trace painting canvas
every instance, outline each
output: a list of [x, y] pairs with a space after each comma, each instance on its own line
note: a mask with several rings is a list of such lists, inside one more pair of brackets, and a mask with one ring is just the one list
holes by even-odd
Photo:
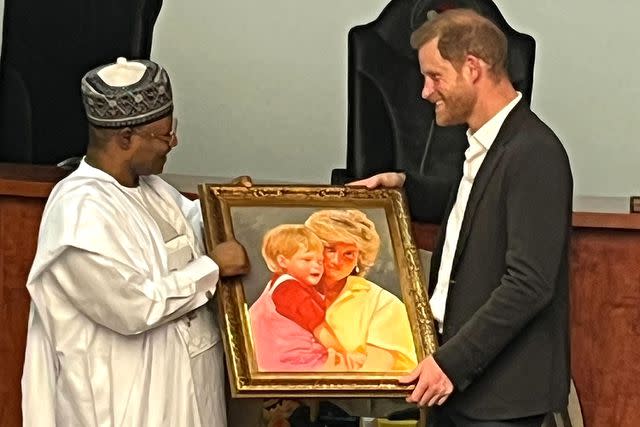
[[433, 324], [425, 293], [424, 276], [413, 239], [403, 194], [397, 190], [367, 190], [362, 188], [307, 186], [238, 186], [203, 184], [199, 189], [203, 209], [207, 250], [220, 242], [234, 237], [247, 249], [252, 271], [242, 278], [224, 279], [218, 289], [220, 320], [223, 332], [230, 380], [234, 396], [399, 396], [406, 392], [406, 387], [398, 383], [398, 378], [414, 369], [418, 361], [435, 350], [436, 342]]

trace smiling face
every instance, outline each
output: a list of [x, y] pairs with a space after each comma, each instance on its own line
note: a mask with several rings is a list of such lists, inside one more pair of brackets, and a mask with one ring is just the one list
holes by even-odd
[[175, 137], [171, 137], [173, 119], [171, 115], [143, 126], [134, 129], [131, 135], [132, 144], [134, 149], [131, 158], [131, 170], [138, 176], [157, 174], [162, 173], [168, 154], [175, 145]]
[[352, 243], [330, 243], [325, 246], [324, 253], [324, 270], [325, 280], [329, 282], [337, 282], [352, 274], [357, 264], [359, 252], [358, 247]]
[[447, 126], [468, 123], [477, 100], [477, 96], [471, 81], [470, 73], [466, 63], [461, 64], [459, 71], [454, 67], [452, 63], [442, 57], [438, 48], [438, 39], [433, 39], [422, 46], [418, 51], [418, 55], [421, 71], [424, 77], [424, 86], [422, 92], [422, 97], [435, 105], [436, 123], [440, 126]]
[[279, 255], [277, 261], [283, 272], [287, 273], [305, 284], [313, 286], [317, 285], [323, 274], [323, 252], [311, 250], [301, 247], [295, 254], [288, 258], [283, 255]]

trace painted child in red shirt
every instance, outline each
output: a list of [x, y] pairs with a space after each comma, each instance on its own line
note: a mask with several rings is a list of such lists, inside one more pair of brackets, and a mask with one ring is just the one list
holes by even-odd
[[[268, 344], [255, 335], [259, 366], [261, 360], [274, 368], [298, 367], [302, 370], [335, 370], [356, 369], [364, 363], [364, 355], [346, 355], [344, 349], [325, 320], [325, 302], [323, 297], [315, 288], [323, 275], [323, 243], [314, 233], [303, 225], [291, 224], [282, 224], [267, 232], [263, 240], [262, 254], [268, 267], [274, 274], [262, 295], [250, 309], [252, 328], [258, 334], [270, 323]], [[274, 363], [268, 363], [269, 359], [273, 362], [274, 356], [278, 358]], [[272, 302], [260, 300], [268, 297]], [[274, 311], [270, 311], [272, 303]], [[289, 319], [289, 323], [281, 318]], [[300, 345], [305, 342], [309, 345]]]

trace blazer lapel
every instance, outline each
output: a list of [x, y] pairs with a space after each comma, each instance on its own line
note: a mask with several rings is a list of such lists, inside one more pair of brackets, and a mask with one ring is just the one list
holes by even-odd
[[506, 118], [496, 138], [488, 152], [476, 176], [469, 196], [453, 261], [451, 277], [453, 280], [457, 267], [457, 265], [466, 245], [477, 208], [496, 168], [499, 164], [504, 152], [505, 145], [523, 118], [521, 112], [527, 110], [525, 105], [521, 99]]
[[466, 207], [460, 232], [453, 261], [452, 272], [451, 277], [453, 278], [460, 257], [464, 248], [471, 229], [473, 219], [479, 203], [490, 179], [503, 154], [503, 147], [497, 144], [497, 139], [488, 151], [475, 179], [470, 193], [468, 202]]

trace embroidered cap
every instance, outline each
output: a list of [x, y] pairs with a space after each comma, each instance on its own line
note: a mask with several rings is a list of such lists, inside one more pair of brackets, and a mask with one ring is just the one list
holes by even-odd
[[116, 128], [141, 125], [155, 121], [172, 113], [173, 107], [171, 84], [168, 74], [160, 65], [148, 60], [140, 60], [128, 61], [124, 58], [118, 58], [116, 63], [98, 67], [86, 73], [81, 82], [81, 87], [83, 102], [88, 120], [93, 126]]

